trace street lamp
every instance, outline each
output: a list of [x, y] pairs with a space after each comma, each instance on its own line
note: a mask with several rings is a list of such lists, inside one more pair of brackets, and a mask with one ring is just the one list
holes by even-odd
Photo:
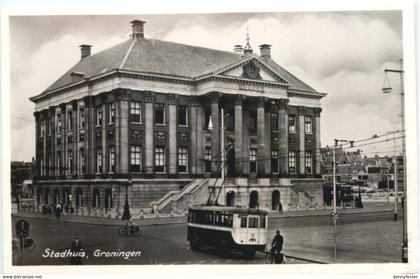
[[[392, 92], [392, 88], [387, 77], [387, 73], [398, 73], [400, 76], [400, 86], [401, 104], [402, 138], [402, 146], [403, 168], [403, 185], [404, 187], [402, 200], [403, 216], [403, 234], [402, 257], [402, 262], [407, 264], [408, 260], [408, 246], [407, 227], [406, 229], [407, 223], [407, 207], [405, 204], [407, 191], [406, 176], [406, 158], [405, 127], [405, 117], [404, 94], [404, 80], [403, 59], [400, 59], [400, 70], [386, 69], [384, 70], [385, 74], [385, 79], [388, 80], [388, 84], [384, 84], [383, 93], [387, 94]], [[394, 187], [396, 187], [397, 182], [394, 177]], [[395, 169], [397, 166], [397, 158], [395, 158]]]

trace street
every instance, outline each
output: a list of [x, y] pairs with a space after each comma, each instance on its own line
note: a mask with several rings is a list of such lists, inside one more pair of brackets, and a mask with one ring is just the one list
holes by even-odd
[[[29, 235], [36, 241], [36, 249], [32, 251], [17, 252], [16, 258], [17, 264], [32, 265], [65, 265], [70, 264], [70, 258], [43, 257], [48, 249], [60, 252], [70, 248], [73, 237], [77, 232], [86, 254], [82, 264], [102, 264], [106, 265], [115, 264], [261, 264], [266, 262], [264, 253], [258, 253], [254, 259], [244, 259], [239, 255], [235, 255], [229, 258], [222, 258], [213, 251], [209, 250], [191, 251], [186, 238], [186, 223], [142, 226], [143, 234], [139, 237], [134, 236], [122, 237], [117, 233], [118, 226], [97, 225], [27, 218], [31, 226]], [[372, 263], [399, 262], [401, 253], [402, 225], [401, 220], [393, 221], [393, 212], [370, 212], [354, 214], [342, 214], [337, 224], [337, 263]], [[288, 263], [310, 263], [299, 258], [334, 263], [334, 238], [332, 222], [330, 216], [304, 216], [306, 217], [274, 218], [269, 220], [268, 240], [272, 239], [276, 229], [280, 229], [284, 239], [284, 253], [288, 258]], [[98, 249], [103, 252], [124, 251], [140, 251], [141, 255], [127, 258], [119, 257], [94, 256]], [[13, 224], [22, 218], [12, 217]]]

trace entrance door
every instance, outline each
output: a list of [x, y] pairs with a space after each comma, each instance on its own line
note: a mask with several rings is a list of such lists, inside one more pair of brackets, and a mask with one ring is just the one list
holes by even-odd
[[233, 147], [229, 149], [227, 153], [227, 177], [233, 177], [236, 175], [235, 160], [235, 151]]
[[274, 190], [272, 194], [272, 210], [279, 210], [280, 200], [280, 192], [278, 190]]
[[252, 191], [250, 194], [250, 198], [249, 207], [252, 208], [257, 208], [258, 206], [258, 192], [256, 191]]

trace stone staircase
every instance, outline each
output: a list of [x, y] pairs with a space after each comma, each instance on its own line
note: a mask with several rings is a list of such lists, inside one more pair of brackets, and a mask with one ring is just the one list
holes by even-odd
[[168, 213], [174, 210], [177, 211], [181, 211], [187, 209], [190, 205], [195, 204], [203, 203], [203, 199], [205, 198], [204, 204], [207, 200], [208, 196], [208, 186], [209, 178], [205, 179], [197, 179], [192, 182], [188, 184], [182, 189], [178, 191], [170, 191], [157, 201], [150, 202], [154, 212], [164, 212]]

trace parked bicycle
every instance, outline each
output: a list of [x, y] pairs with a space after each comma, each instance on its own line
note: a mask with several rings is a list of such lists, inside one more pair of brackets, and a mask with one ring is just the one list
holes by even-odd
[[284, 254], [283, 253], [275, 254], [274, 252], [270, 251], [264, 251], [265, 255], [266, 253], [265, 262], [267, 264], [286, 264], [286, 258]]

